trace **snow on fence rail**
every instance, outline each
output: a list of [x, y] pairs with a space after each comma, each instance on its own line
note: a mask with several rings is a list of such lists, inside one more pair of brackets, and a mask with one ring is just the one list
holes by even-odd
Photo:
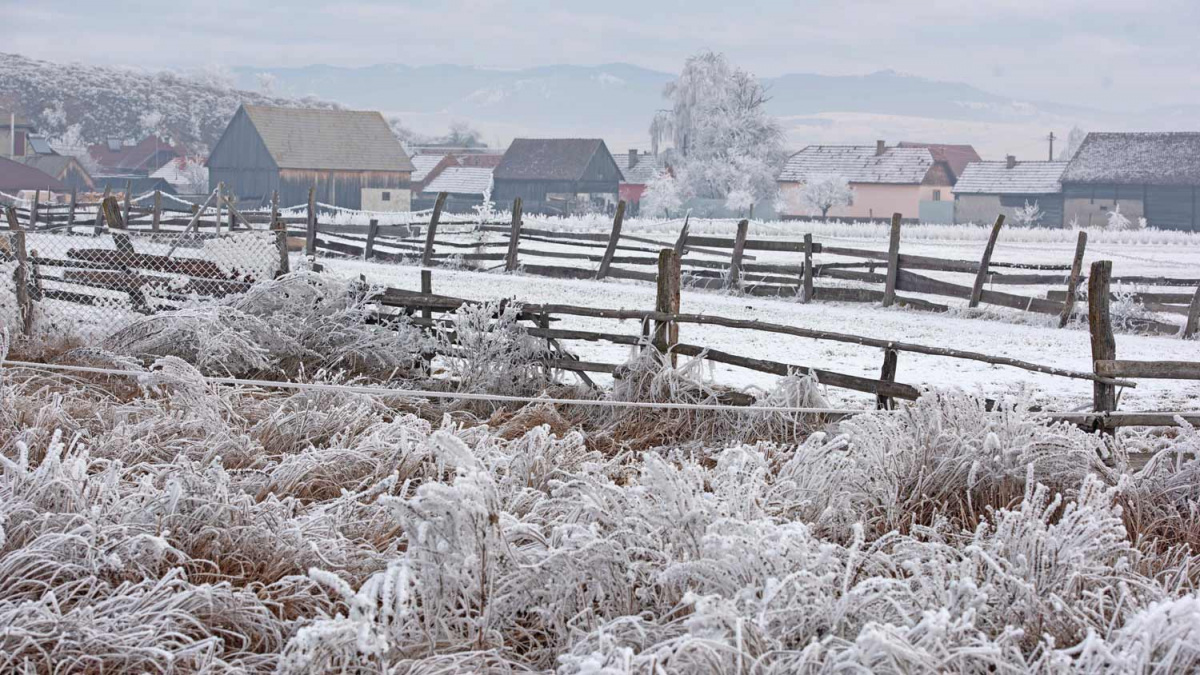
[[[7, 230], [0, 233], [0, 312], [7, 323], [21, 325], [23, 334], [30, 335], [40, 322], [46, 322], [48, 331], [57, 320], [102, 327], [127, 318], [244, 292], [257, 281], [271, 278], [288, 267], [283, 233], [269, 230], [224, 232], [174, 231], [149, 232], [125, 229], [115, 197], [104, 202], [108, 226], [66, 226], [29, 231], [21, 227], [15, 208], [6, 209]], [[5, 289], [4, 282], [11, 282], [12, 289]]]
[[[1089, 320], [1093, 333], [1094, 371], [1079, 371], [965, 350], [950, 349], [758, 321], [730, 319], [711, 315], [683, 314], [679, 312], [679, 256], [672, 248], [661, 251], [655, 310], [609, 309], [557, 304], [521, 304], [520, 318], [531, 323], [527, 334], [547, 341], [555, 356], [545, 362], [546, 367], [578, 373], [588, 383], [587, 373], [605, 373], [621, 379], [625, 374], [622, 364], [585, 362], [573, 356], [564, 345], [579, 341], [608, 343], [702, 358], [715, 362], [779, 376], [798, 374], [814, 375], [823, 385], [874, 395], [878, 409], [893, 408], [895, 399], [914, 400], [922, 393], [917, 385], [894, 381], [901, 352], [974, 361], [1095, 383], [1092, 413], [1071, 415], [1070, 421], [1106, 432], [1121, 426], [1175, 426], [1179, 417], [1200, 424], [1200, 412], [1116, 412], [1116, 393], [1118, 387], [1136, 387], [1135, 379], [1146, 377], [1200, 379], [1200, 363], [1160, 362], [1115, 362], [1115, 342], [1108, 316], [1108, 294], [1098, 293], [1089, 299]], [[858, 345], [883, 351], [881, 374], [878, 379], [831, 371], [815, 367], [744, 356], [679, 341], [677, 326], [683, 324], [716, 326]], [[382, 307], [402, 310], [415, 323], [433, 331], [451, 330], [451, 324], [433, 313], [447, 313], [477, 302], [457, 297], [389, 288], [377, 300]], [[640, 335], [556, 328], [552, 325], [566, 316], [639, 321], [642, 327]], [[722, 403], [749, 406], [755, 399], [739, 392], [726, 392]], [[1093, 266], [1097, 284], [1108, 283]], [[1096, 349], [1102, 344], [1112, 344], [1111, 350]]]

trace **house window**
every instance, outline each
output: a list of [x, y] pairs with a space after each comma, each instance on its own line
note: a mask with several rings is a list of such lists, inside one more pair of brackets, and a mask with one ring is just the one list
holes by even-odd
[[942, 201], [942, 194], [941, 190], [934, 190], [932, 194], [933, 194], [933, 201], [938, 202]]
[[391, 201], [391, 192], [387, 191], [383, 191], [381, 196], [381, 200], [385, 202], [387, 202]]

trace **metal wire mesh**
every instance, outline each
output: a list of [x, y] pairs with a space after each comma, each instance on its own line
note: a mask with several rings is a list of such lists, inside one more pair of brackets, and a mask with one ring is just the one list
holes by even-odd
[[[282, 267], [277, 232], [252, 230], [221, 233], [128, 231], [104, 228], [76, 227], [23, 233], [29, 294], [36, 308], [33, 314], [103, 328], [137, 316], [187, 306], [247, 291], [254, 283], [273, 278]], [[14, 243], [18, 233], [1, 232], [0, 245], [0, 320], [16, 325], [21, 313], [11, 313], [7, 305], [16, 303], [18, 256]]]

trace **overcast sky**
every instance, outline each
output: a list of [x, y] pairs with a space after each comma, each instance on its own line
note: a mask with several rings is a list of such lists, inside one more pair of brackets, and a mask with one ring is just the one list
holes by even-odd
[[505, 68], [553, 64], [594, 64], [622, 62], [676, 72], [685, 56], [705, 47], [724, 52], [735, 62], [764, 77], [793, 72], [857, 75], [887, 68], [934, 79], [962, 81], [1018, 99], [1039, 99], [1117, 109], [1200, 102], [1200, 0], [860, 0], [733, 2], [729, 0], [515, 0], [348, 1], [174, 0], [167, 2], [52, 0], [0, 0], [0, 13], [5, 25], [0, 50], [45, 59], [176, 69], [245, 65], [263, 67], [320, 63], [343, 65], [450, 63]]

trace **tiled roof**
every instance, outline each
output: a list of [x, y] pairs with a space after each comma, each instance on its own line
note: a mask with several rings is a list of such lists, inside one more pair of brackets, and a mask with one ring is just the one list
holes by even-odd
[[481, 195], [492, 185], [492, 170], [487, 168], [450, 166], [446, 168], [430, 182], [423, 192], [434, 194], [441, 192], [464, 195]]
[[645, 185], [649, 183], [658, 171], [666, 167], [664, 159], [661, 155], [655, 155], [647, 153], [638, 155], [637, 162], [633, 168], [629, 168], [629, 153], [621, 153], [613, 156], [624, 178], [623, 183], [634, 185]]
[[152, 135], [131, 146], [120, 141], [111, 141], [89, 146], [88, 151], [90, 155], [100, 167], [115, 173], [142, 172], [154, 171], [172, 158], [180, 156], [184, 153], [183, 148], [171, 144], [171, 142]]
[[967, 165], [973, 162], [978, 162], [982, 159], [971, 145], [951, 144], [937, 144], [913, 142], [900, 142], [897, 147], [904, 148], [924, 148], [930, 150], [935, 162], [945, 162], [953, 174], [953, 180], [961, 177]]
[[1006, 161], [971, 162], [966, 168], [953, 189], [954, 194], [1052, 194], [1061, 192], [1060, 180], [1067, 165], [1066, 161], [1031, 161], [1017, 162], [1012, 168], [1008, 168]]
[[273, 159], [281, 169], [319, 169], [330, 170], [411, 172], [414, 167], [380, 112], [319, 109], [281, 108], [258, 106], [244, 106], [244, 110], [262, 138]]
[[1162, 133], [1089, 133], [1061, 176], [1064, 183], [1100, 183], [1190, 186], [1200, 185], [1200, 132], [1166, 132]]
[[64, 192], [69, 190], [59, 180], [31, 166], [6, 158], [0, 157], [0, 191], [8, 193], [15, 193], [21, 190], [48, 190], [58, 192]]
[[844, 177], [851, 183], [920, 184], [933, 165], [933, 157], [929, 150], [924, 148], [886, 148], [882, 155], [876, 155], [876, 146], [810, 146], [790, 157], [779, 177], [780, 182], [805, 182], [811, 177], [826, 175], [836, 175]]
[[582, 178], [593, 156], [605, 147], [603, 141], [598, 139], [514, 139], [494, 173], [495, 179], [524, 180], [557, 180], [574, 181]]
[[412, 182], [421, 182], [425, 180], [430, 172], [444, 159], [445, 155], [429, 154], [418, 154], [413, 156], [410, 160], [414, 168], [411, 177]]

